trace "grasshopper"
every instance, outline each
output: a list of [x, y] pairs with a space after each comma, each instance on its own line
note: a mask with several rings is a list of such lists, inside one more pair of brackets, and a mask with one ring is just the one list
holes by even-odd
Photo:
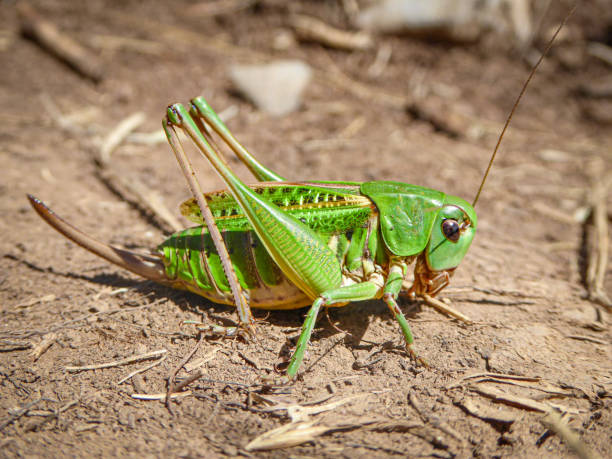
[[[477, 217], [474, 209], [507, 127], [528, 83], [555, 38], [555, 34], [529, 76], [503, 128], [473, 204], [463, 199], [421, 186], [389, 181], [354, 182], [336, 181], [295, 182], [286, 180], [260, 163], [239, 143], [202, 96], [192, 100], [188, 109], [180, 104], [169, 105], [163, 125], [169, 143], [186, 178], [193, 196], [181, 205], [182, 214], [198, 225], [172, 235], [149, 254], [141, 254], [104, 244], [83, 233], [59, 217], [37, 198], [28, 195], [30, 202], [39, 215], [63, 235], [102, 258], [153, 281], [176, 288], [188, 290], [216, 302], [236, 305], [241, 329], [249, 335], [256, 333], [251, 308], [276, 309], [295, 309], [310, 305], [286, 373], [291, 379], [297, 374], [321, 307], [342, 307], [354, 301], [382, 298], [399, 324], [409, 355], [416, 359], [411, 328], [396, 301], [402, 290], [413, 296], [433, 297], [445, 288], [471, 245], [477, 226]], [[226, 190], [204, 193], [179, 138], [177, 130], [182, 130], [195, 144], [227, 186]], [[232, 171], [214, 140], [213, 131], [248, 168], [258, 182], [248, 186]], [[409, 264], [415, 262], [413, 285], [406, 282]]]

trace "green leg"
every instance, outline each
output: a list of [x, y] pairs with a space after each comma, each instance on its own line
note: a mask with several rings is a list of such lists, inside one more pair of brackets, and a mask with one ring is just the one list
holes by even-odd
[[303, 324], [301, 333], [294, 353], [287, 370], [287, 374], [291, 379], [295, 376], [300, 366], [303, 359], [304, 353], [308, 344], [321, 306], [327, 306], [331, 304], [365, 300], [371, 299], [376, 297], [381, 289], [371, 282], [364, 282], [327, 291], [323, 293], [315, 300], [310, 309]]
[[197, 147], [223, 179], [234, 197], [244, 211], [252, 227], [270, 255], [286, 276], [299, 288], [311, 298], [315, 299], [323, 292], [338, 288], [342, 282], [341, 266], [334, 251], [329, 248], [319, 235], [299, 220], [264, 199], [243, 183], [225, 163], [206, 139], [204, 134], [198, 129], [197, 125], [181, 104], [175, 104], [168, 108], [167, 123], [181, 127], [191, 138], [196, 143]]
[[177, 134], [172, 125], [168, 120], [164, 120], [163, 125], [168, 141], [172, 148], [178, 162], [187, 180], [192, 193], [200, 209], [201, 213], [222, 263], [223, 270], [228, 281], [238, 313], [240, 325], [246, 329], [249, 334], [255, 336], [254, 320], [246, 297], [243, 292], [232, 264], [225, 244], [209, 207], [205, 199], [191, 163], [185, 153]]
[[383, 299], [393, 315], [398, 322], [405, 340], [407, 352], [415, 360], [420, 360], [412, 348], [414, 340], [410, 327], [407, 320], [398, 305], [396, 301], [402, 286], [402, 283], [407, 270], [407, 265], [404, 263], [392, 263], [383, 291]]
[[218, 116], [203, 97], [197, 97], [191, 101], [191, 108], [190, 112], [194, 119], [202, 118], [223, 140], [249, 169], [258, 181], [285, 181], [285, 179], [267, 168], [260, 163], [238, 142]]

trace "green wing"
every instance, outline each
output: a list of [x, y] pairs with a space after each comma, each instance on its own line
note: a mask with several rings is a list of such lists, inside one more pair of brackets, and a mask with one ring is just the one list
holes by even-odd
[[[273, 182], [275, 183], [258, 184], [250, 187], [261, 197], [297, 218], [315, 231], [326, 234], [337, 234], [346, 232], [362, 226], [370, 216], [374, 207], [370, 199], [360, 194], [358, 186], [350, 185], [340, 188], [323, 186], [316, 186], [311, 182], [307, 184], [301, 183]], [[237, 231], [251, 230], [250, 225], [243, 211], [231, 195], [224, 191], [205, 194], [206, 199], [220, 230]], [[192, 198], [182, 203], [180, 210], [182, 214], [191, 221], [198, 224], [203, 224], [201, 213], [196, 201]]]

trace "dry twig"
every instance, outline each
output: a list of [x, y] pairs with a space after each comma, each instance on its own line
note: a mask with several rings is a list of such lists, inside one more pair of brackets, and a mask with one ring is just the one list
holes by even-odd
[[[171, 398], [171, 394], [177, 391], [178, 387], [175, 383], [175, 380], [178, 373], [187, 363], [193, 356], [199, 348], [204, 338], [204, 335], [201, 335], [197, 343], [194, 347], [172, 372], [167, 379], [167, 390], [165, 399], [166, 407], [172, 416], [173, 414], [170, 403]], [[185, 386], [185, 383], [179, 387], [181, 388]], [[202, 375], [199, 373], [198, 377]]]
[[564, 412], [573, 412], [569, 408], [556, 404], [539, 402], [535, 400], [524, 397], [516, 396], [512, 394], [505, 393], [497, 389], [491, 387], [477, 386], [470, 386], [469, 389], [493, 400], [497, 402], [523, 409], [546, 413], [550, 411], [552, 407]]
[[210, 361], [214, 358], [218, 351], [222, 349], [221, 347], [216, 347], [211, 351], [203, 357], [192, 362], [186, 363], [184, 366], [185, 371], [190, 372], [197, 369], [201, 367], [206, 363]]
[[31, 350], [31, 355], [34, 361], [38, 360], [55, 342], [59, 336], [55, 333], [49, 333], [44, 335], [42, 340]]
[[502, 410], [488, 406], [484, 406], [475, 400], [464, 398], [459, 398], [453, 402], [469, 414], [485, 421], [500, 424], [511, 424], [516, 420], [517, 416], [516, 414], [508, 410]]
[[549, 411], [546, 416], [541, 419], [541, 422], [549, 429], [553, 431], [582, 459], [601, 459], [600, 455], [593, 451], [582, 441], [577, 433], [571, 429], [559, 414], [553, 411]]
[[22, 33], [36, 42], [43, 48], [51, 53], [63, 61], [80, 74], [90, 79], [95, 82], [99, 82], [103, 77], [103, 67], [98, 58], [70, 37], [61, 31], [53, 24], [45, 19], [27, 3], [22, 1], [17, 4], [17, 8], [21, 21]]
[[593, 337], [582, 335], [568, 335], [567, 338], [595, 343], [598, 344], [605, 345], [609, 344], [609, 343], [601, 339], [600, 339]]
[[612, 47], [606, 45], [602, 43], [596, 42], [592, 42], [587, 45], [587, 53], [593, 56], [598, 58], [612, 67]]
[[[168, 394], [166, 393], [142, 394], [136, 393], [131, 395], [132, 398], [140, 400], [155, 400], [166, 401]], [[168, 396], [172, 399], [180, 398], [192, 395], [192, 391], [184, 391], [186, 392], [172, 393]]]
[[609, 238], [607, 208], [606, 195], [607, 197], [607, 189], [612, 183], [612, 176], [609, 176], [604, 180], [599, 171], [604, 170], [600, 161], [595, 161], [592, 166], [594, 171], [594, 182], [591, 191], [592, 219], [593, 227], [590, 232], [588, 227], [586, 232], [590, 233], [590, 243], [588, 249], [588, 265], [586, 273], [586, 281], [589, 297], [593, 301], [603, 306], [610, 312], [612, 312], [612, 301], [608, 296], [605, 290], [604, 284], [607, 267], [609, 251]]
[[290, 17], [289, 22], [299, 39], [307, 41], [312, 41], [320, 43], [331, 48], [335, 48], [345, 50], [367, 50], [373, 46], [373, 39], [369, 33], [362, 31], [354, 32], [343, 30], [333, 27], [317, 18], [299, 14], [297, 14]]
[[145, 372], [152, 368], [161, 364], [167, 358], [167, 354], [160, 359], [147, 366], [140, 369], [134, 371], [130, 373], [126, 376], [117, 382], [117, 386], [137, 375]]
[[392, 52], [392, 46], [387, 43], [382, 43], [379, 47], [374, 61], [368, 69], [367, 73], [369, 77], [374, 79], [377, 78], [383, 74], [391, 58]]
[[65, 367], [66, 371], [73, 372], [86, 371], [93, 370], [110, 368], [115, 367], [126, 365], [140, 361], [152, 359], [160, 357], [164, 354], [168, 352], [166, 349], [161, 349], [144, 354], [136, 355], [132, 356], [119, 360], [98, 364], [89, 365], [83, 366], [69, 366]]
[[105, 168], [110, 163], [110, 157], [112, 153], [125, 139], [145, 121], [145, 114], [142, 112], [136, 112], [120, 121], [110, 133], [106, 137], [103, 141], [100, 147], [98, 159]]
[[467, 316], [459, 312], [450, 306], [441, 301], [426, 294], [424, 294], [423, 297], [425, 303], [432, 307], [441, 313], [457, 319], [467, 324], [473, 323], [473, 321]]
[[493, 373], [488, 372], [484, 373], [479, 373], [467, 375], [462, 378], [462, 380], [483, 378], [487, 378], [504, 379], [522, 381], [537, 382], [541, 381], [541, 377], [533, 377], [517, 375], [500, 373]]

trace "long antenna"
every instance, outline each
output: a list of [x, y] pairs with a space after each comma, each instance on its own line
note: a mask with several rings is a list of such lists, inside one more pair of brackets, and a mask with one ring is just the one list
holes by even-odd
[[551, 48], [555, 39], [561, 30], [572, 15], [577, 7], [577, 2], [572, 8], [558, 27], [537, 62], [533, 67], [518, 96], [507, 118], [500, 135], [479, 188], [471, 207], [475, 207], [483, 188], [496, 156], [502, 140], [516, 110], [525, 92], [528, 85], [532, 79], [537, 69]]

